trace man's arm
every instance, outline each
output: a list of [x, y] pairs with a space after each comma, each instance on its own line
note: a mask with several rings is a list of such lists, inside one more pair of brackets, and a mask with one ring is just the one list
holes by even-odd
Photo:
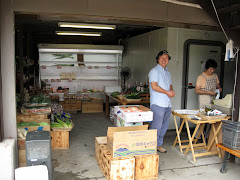
[[174, 97], [175, 93], [174, 93], [172, 85], [170, 87], [170, 91], [165, 90], [163, 89], [159, 86], [158, 86], [157, 82], [151, 82], [151, 86], [153, 90], [157, 92], [166, 94], [168, 97]]

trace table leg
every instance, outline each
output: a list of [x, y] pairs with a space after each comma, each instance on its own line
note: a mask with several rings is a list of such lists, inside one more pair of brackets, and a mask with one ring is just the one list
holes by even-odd
[[[213, 130], [214, 135], [208, 147], [207, 151], [209, 151], [212, 146], [214, 141], [217, 143], [215, 144], [218, 144], [218, 140], [217, 136], [221, 128], [222, 122], [219, 124], [218, 130], [217, 128], [217, 132], [214, 125], [215, 124], [212, 124]], [[221, 154], [219, 149], [217, 146], [217, 150], [219, 151], [219, 158], [221, 158]]]
[[192, 138], [190, 133], [188, 121], [184, 122], [186, 123], [187, 132], [189, 140], [189, 144], [185, 152], [185, 156], [186, 155], [190, 147], [191, 149], [194, 163], [195, 161], [196, 163], [196, 160], [193, 146], [192, 141], [193, 140], [198, 128], [199, 128], [200, 124], [197, 124], [197, 125], [192, 136]]
[[[204, 125], [206, 124], [201, 124], [200, 127], [200, 131], [199, 131], [197, 136], [195, 140], [194, 139], [194, 144], [196, 144], [199, 138], [203, 131]], [[202, 136], [202, 138], [203, 138], [203, 137]]]
[[182, 130], [184, 123], [185, 119], [184, 121], [184, 118], [179, 129], [178, 131], [178, 127], [177, 122], [175, 115], [173, 115], [174, 120], [175, 124], [176, 131], [177, 135], [174, 142], [173, 146], [174, 148], [177, 142], [178, 141], [181, 154], [182, 152], [183, 154], [181, 144], [180, 134]]
[[[202, 136], [203, 142], [205, 145], [205, 147], [207, 146], [204, 133], [203, 132], [202, 130]], [[205, 124], [204, 125], [205, 127]], [[205, 148], [205, 149], [206, 149], [207, 148]]]
[[105, 116], [108, 117], [109, 117], [109, 97], [110, 96], [106, 95], [106, 99], [105, 108]]
[[226, 150], [225, 153], [224, 158], [221, 169], [220, 170], [221, 173], [225, 173], [226, 172], [225, 169], [227, 165], [227, 161], [229, 157], [229, 154]]

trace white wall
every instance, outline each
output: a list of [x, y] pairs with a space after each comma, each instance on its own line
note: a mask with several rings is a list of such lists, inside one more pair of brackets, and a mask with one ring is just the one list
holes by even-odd
[[7, 139], [10, 138], [17, 138], [16, 121], [16, 110], [15, 87], [15, 57], [14, 50], [15, 52], [14, 41], [14, 16], [12, 7], [13, 7], [12, 1], [8, 0], [2, 0], [0, 5], [1, 29], [1, 61], [2, 83], [2, 89], [3, 111], [3, 115], [4, 135], [5, 139], [0, 145], [0, 179], [9, 180], [14, 180], [14, 170], [16, 166], [16, 145], [14, 139]]
[[13, 139], [5, 139], [4, 141], [0, 143], [0, 160], [1, 158], [0, 165], [0, 179], [3, 180], [14, 180], [14, 172], [16, 165], [15, 161], [16, 157], [16, 147], [15, 140]]
[[[166, 28], [158, 30], [152, 32], [141, 35], [131, 38], [126, 41], [125, 51], [123, 57], [123, 65], [128, 66], [132, 69], [133, 75], [131, 80], [130, 78], [130, 83], [133, 80], [146, 80], [146, 77], [150, 69], [156, 65], [155, 60], [156, 55], [160, 50], [167, 49], [171, 57], [171, 59], [168, 65], [168, 68], [171, 73], [172, 79], [173, 87], [177, 95], [172, 99], [172, 109], [181, 109], [182, 82], [183, 64], [183, 58], [184, 42], [189, 39], [210, 40], [226, 42], [226, 38], [224, 36], [222, 32], [218, 32], [198, 30], [194, 30], [175, 28]], [[174, 129], [175, 127], [172, 117], [169, 125], [169, 129]], [[208, 36], [205, 34], [208, 33]]]
[[1, 62], [2, 80], [2, 84], [3, 112], [4, 135], [5, 138], [17, 138], [16, 121], [16, 97], [15, 95], [16, 91], [15, 68], [15, 42], [14, 35], [15, 37], [14, 28], [14, 16], [12, 7], [13, 7], [12, 1], [9, 1], [5, 0], [1, 2], [1, 57]]
[[134, 80], [138, 82], [142, 81], [144, 83], [149, 80], [148, 79], [148, 74], [152, 67], [156, 66], [156, 61], [155, 59], [158, 53], [161, 49], [167, 49], [167, 28], [166, 28], [154, 31], [125, 40], [124, 44], [123, 61], [123, 67], [126, 67], [125, 66], [130, 68], [132, 72], [132, 76], [131, 77], [127, 82], [132, 84]]

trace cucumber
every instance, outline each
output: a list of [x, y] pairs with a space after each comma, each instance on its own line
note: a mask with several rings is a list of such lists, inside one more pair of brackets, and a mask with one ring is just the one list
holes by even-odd
[[51, 127], [63, 127], [61, 124], [57, 123], [51, 123]]
[[60, 122], [58, 123], [62, 125], [62, 127], [68, 127], [68, 125], [64, 122], [57, 118], [57, 121]]

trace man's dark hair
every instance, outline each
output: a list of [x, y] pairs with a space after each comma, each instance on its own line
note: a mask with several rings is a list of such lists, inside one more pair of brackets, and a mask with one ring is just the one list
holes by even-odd
[[206, 70], [210, 68], [211, 67], [216, 69], [217, 67], [217, 62], [216, 61], [212, 59], [208, 59], [205, 65]]
[[156, 57], [156, 61], [158, 64], [158, 61], [159, 57], [163, 55], [163, 54], [167, 54], [169, 58], [170, 61], [171, 58], [168, 53], [169, 52], [165, 50], [161, 50], [163, 51], [160, 51]]

